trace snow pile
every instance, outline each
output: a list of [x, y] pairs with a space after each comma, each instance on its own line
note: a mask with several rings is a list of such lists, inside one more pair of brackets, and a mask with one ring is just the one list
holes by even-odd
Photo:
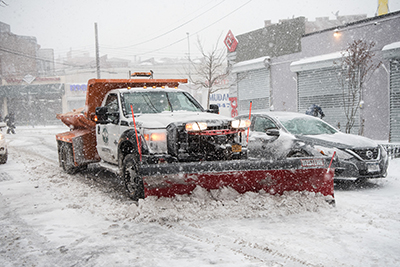
[[200, 187], [196, 187], [191, 195], [179, 195], [173, 198], [165, 198], [149, 197], [139, 201], [137, 209], [132, 208], [131, 211], [135, 221], [148, 222], [179, 221], [183, 220], [188, 221], [215, 219], [272, 217], [283, 216], [290, 214], [308, 212], [317, 212], [321, 209], [328, 209], [333, 207], [326, 202], [326, 197], [322, 195], [308, 192], [287, 192], [282, 195], [271, 195], [262, 190], [259, 193], [249, 192], [242, 194], [237, 193], [234, 189], [227, 187], [221, 189], [208, 191]]

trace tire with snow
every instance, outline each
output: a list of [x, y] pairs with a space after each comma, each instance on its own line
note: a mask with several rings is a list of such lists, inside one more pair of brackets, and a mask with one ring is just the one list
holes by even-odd
[[292, 150], [287, 154], [287, 158], [306, 157], [308, 157], [311, 155], [305, 151], [301, 149], [294, 149], [296, 150]]
[[144, 186], [142, 178], [138, 175], [137, 167], [137, 163], [135, 158], [133, 154], [129, 154], [124, 158], [123, 163], [122, 170], [123, 178], [126, 190], [128, 191], [129, 195], [132, 200], [136, 201], [139, 199], [143, 199], [145, 198], [144, 191]]
[[7, 161], [8, 157], [8, 153], [4, 154], [4, 155], [0, 157], [0, 164], [5, 164]]
[[61, 143], [60, 153], [60, 157], [61, 165], [64, 171], [69, 174], [73, 174], [77, 172], [78, 171], [78, 167], [75, 166], [74, 161], [73, 154], [72, 145], [68, 143], [63, 143], [62, 145]]

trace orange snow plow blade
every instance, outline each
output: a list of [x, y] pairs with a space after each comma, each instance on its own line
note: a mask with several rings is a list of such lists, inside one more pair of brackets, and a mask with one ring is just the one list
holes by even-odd
[[333, 181], [334, 173], [334, 169], [328, 168], [329, 163], [329, 159], [319, 159], [309, 158], [305, 159], [297, 158], [273, 162], [258, 160], [235, 160], [227, 162], [205, 162], [189, 163], [169, 164], [155, 166], [149, 165], [143, 165], [139, 171], [143, 179], [145, 188], [145, 196], [170, 197], [181, 194], [190, 194], [196, 186], [200, 186], [208, 190], [219, 189], [223, 187], [231, 187], [240, 193], [244, 193], [248, 191], [257, 192], [263, 190], [271, 194], [281, 194], [286, 191], [306, 191], [320, 193], [325, 196], [329, 196], [334, 197], [334, 186]]

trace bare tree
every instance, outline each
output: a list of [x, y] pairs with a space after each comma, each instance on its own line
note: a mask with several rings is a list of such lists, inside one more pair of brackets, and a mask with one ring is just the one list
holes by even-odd
[[198, 46], [200, 51], [202, 55], [201, 62], [197, 63], [190, 61], [190, 66], [191, 70], [187, 72], [190, 82], [197, 86], [197, 89], [207, 88], [207, 107], [209, 107], [210, 95], [215, 92], [219, 90], [228, 88], [230, 87], [221, 87], [222, 81], [227, 78], [229, 74], [229, 70], [226, 66], [226, 53], [225, 49], [218, 49], [219, 38], [214, 47], [209, 52], [205, 52], [203, 46], [198, 38]]
[[[345, 113], [347, 119], [345, 132], [349, 134], [356, 121], [356, 115], [364, 98], [362, 94], [366, 81], [372, 76], [371, 74], [380, 66], [381, 62], [374, 63], [373, 58], [375, 55], [372, 50], [376, 43], [372, 42], [368, 43], [362, 40], [356, 40], [349, 44], [347, 49], [342, 54], [340, 62], [338, 63], [339, 67], [338, 80], [343, 92], [343, 105]], [[361, 127], [363, 127], [363, 119], [361, 119]], [[361, 128], [361, 133], [364, 131]]]

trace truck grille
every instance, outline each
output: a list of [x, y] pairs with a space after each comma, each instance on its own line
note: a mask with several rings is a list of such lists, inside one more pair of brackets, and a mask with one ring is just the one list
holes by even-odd
[[[206, 135], [191, 135], [186, 132], [183, 126], [177, 126], [173, 124], [167, 127], [168, 135], [167, 140], [168, 144], [168, 153], [179, 158], [185, 155], [185, 161], [212, 160], [221, 160], [230, 156], [226, 156], [232, 152], [230, 147], [235, 141], [236, 134]], [[227, 122], [219, 125], [208, 126], [207, 130], [229, 130], [230, 125]]]

